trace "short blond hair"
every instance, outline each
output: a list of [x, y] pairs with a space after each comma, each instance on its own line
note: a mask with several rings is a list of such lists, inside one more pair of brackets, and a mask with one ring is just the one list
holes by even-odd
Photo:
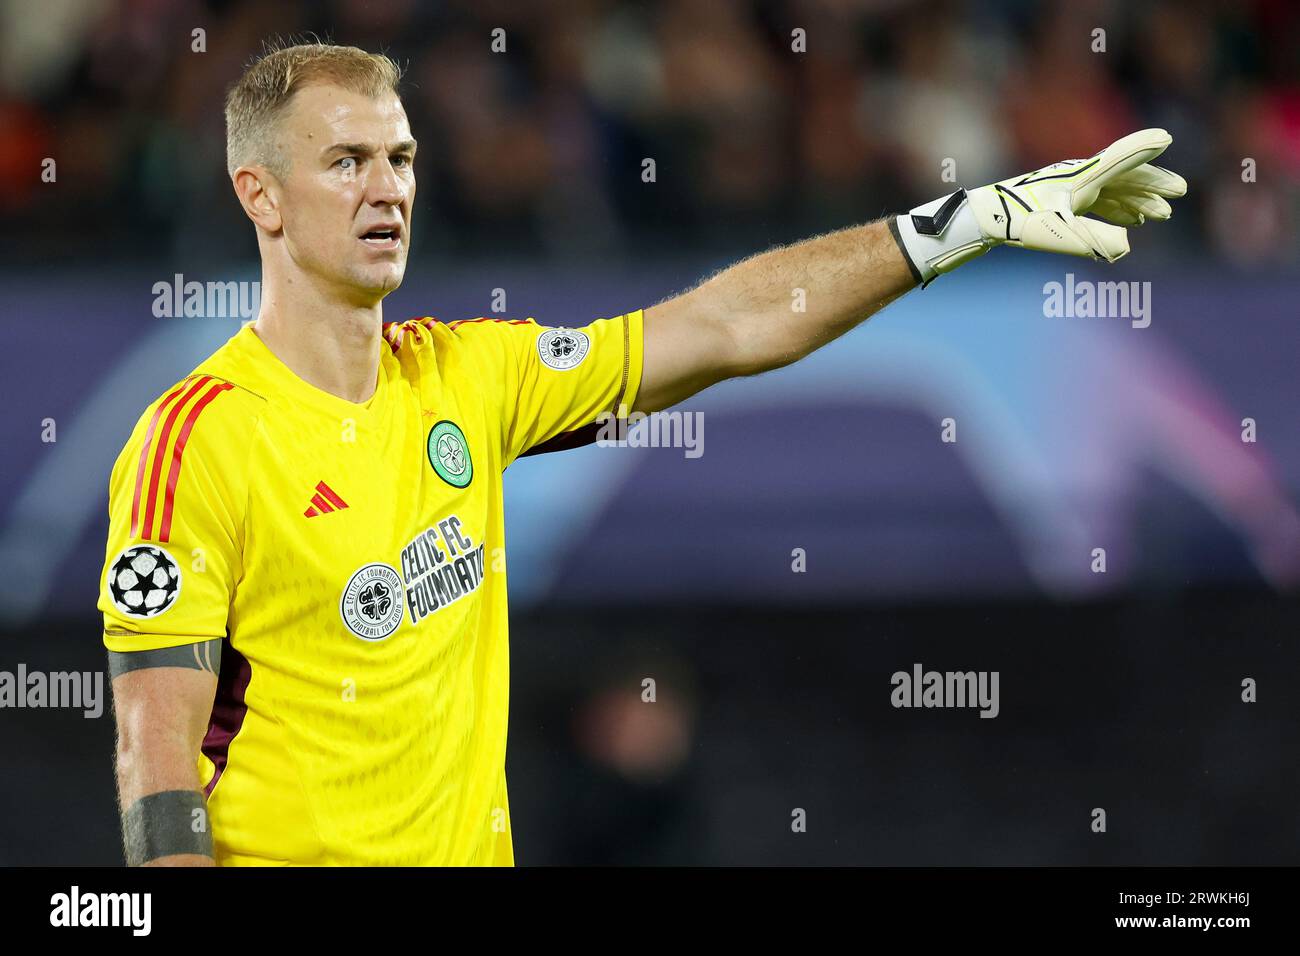
[[282, 178], [287, 172], [287, 159], [276, 134], [276, 125], [297, 92], [310, 84], [329, 83], [358, 94], [377, 98], [389, 93], [397, 94], [402, 72], [398, 64], [384, 54], [373, 54], [355, 47], [316, 42], [289, 46], [269, 45], [265, 53], [252, 62], [227, 94], [225, 108], [227, 135], [227, 168], [230, 175], [241, 166], [260, 163]]

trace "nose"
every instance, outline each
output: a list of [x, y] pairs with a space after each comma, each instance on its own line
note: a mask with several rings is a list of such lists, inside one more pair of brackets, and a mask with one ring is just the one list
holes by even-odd
[[391, 162], [383, 161], [370, 164], [370, 175], [366, 182], [367, 201], [373, 205], [399, 205], [407, 198], [407, 192], [410, 187], [408, 181], [399, 175]]

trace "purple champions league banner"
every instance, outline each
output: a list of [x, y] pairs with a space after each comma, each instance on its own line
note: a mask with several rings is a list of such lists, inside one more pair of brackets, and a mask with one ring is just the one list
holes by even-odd
[[[915, 292], [804, 362], [765, 375], [721, 384], [660, 415], [604, 432], [593, 446], [519, 459], [505, 475], [510, 586], [515, 606], [633, 602], [771, 605], [1043, 595], [1069, 599], [1133, 589], [1249, 585], [1290, 590], [1300, 581], [1300, 444], [1295, 438], [1298, 279], [1151, 271], [1006, 256], [992, 269], [982, 262]], [[108, 471], [141, 410], [253, 316], [256, 275], [110, 275], [65, 281], [54, 275], [5, 279], [9, 342], [3, 358], [7, 404], [0, 541], [6, 567], [0, 611], [12, 626], [46, 615], [92, 614], [104, 548]], [[429, 314], [443, 320], [493, 315], [493, 289], [510, 289], [505, 315], [566, 327], [650, 305], [708, 273], [717, 263], [694, 262], [612, 271], [563, 271], [499, 264], [416, 266], [385, 304], [389, 320]], [[185, 314], [188, 282], [232, 284], [216, 315], [209, 298]]]

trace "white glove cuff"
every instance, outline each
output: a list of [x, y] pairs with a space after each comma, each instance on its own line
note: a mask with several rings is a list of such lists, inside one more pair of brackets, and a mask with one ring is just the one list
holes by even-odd
[[959, 191], [917, 207], [891, 221], [891, 230], [909, 263], [916, 278], [924, 286], [938, 276], [985, 252], [993, 243], [985, 239], [965, 191]]

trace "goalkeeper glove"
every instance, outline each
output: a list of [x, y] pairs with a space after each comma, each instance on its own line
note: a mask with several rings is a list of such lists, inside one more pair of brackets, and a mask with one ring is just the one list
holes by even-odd
[[[1184, 196], [1187, 186], [1182, 176], [1149, 163], [1168, 147], [1173, 139], [1164, 129], [1146, 129], [1127, 135], [1088, 159], [1066, 161], [969, 191], [963, 189], [918, 207], [890, 222], [894, 235], [922, 285], [1003, 243], [1041, 251], [1056, 252], [1114, 262], [1129, 252], [1126, 226], [1168, 219], [1172, 211], [1166, 199]], [[1090, 212], [1109, 220], [1114, 225], [1082, 217]]]

